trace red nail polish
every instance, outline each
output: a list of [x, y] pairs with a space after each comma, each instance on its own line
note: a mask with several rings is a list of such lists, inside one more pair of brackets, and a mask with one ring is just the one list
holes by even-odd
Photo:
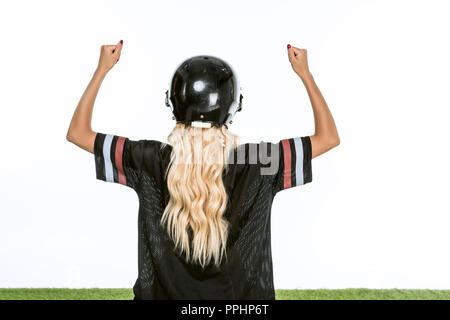
[[289, 43], [287, 46], [288, 49], [292, 47], [291, 46]]
[[120, 43], [123, 44], [123, 40], [120, 40]]

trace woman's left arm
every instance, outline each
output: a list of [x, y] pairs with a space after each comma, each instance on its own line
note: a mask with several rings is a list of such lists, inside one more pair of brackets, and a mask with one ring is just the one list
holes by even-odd
[[96, 132], [91, 129], [91, 122], [93, 109], [95, 100], [102, 82], [109, 70], [116, 64], [120, 57], [121, 50], [123, 45], [122, 40], [116, 45], [102, 45], [99, 62], [91, 80], [88, 85], [80, 100], [72, 118], [69, 128], [66, 135], [66, 139], [87, 151], [94, 153], [94, 145], [96, 134]]

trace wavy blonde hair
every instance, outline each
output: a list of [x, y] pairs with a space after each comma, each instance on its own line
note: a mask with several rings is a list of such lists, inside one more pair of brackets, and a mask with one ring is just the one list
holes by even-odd
[[[228, 169], [229, 152], [238, 146], [239, 137], [228, 130], [226, 126], [206, 128], [195, 127], [178, 122], [168, 137], [169, 143], [172, 147], [170, 162], [166, 172], [167, 182], [170, 199], [162, 215], [161, 225], [166, 224], [167, 232], [175, 244], [175, 248], [186, 254], [186, 261], [200, 264], [203, 268], [213, 260], [216, 266], [220, 265], [223, 257], [226, 253], [229, 223], [223, 216], [227, 207], [228, 199], [222, 178], [222, 172]], [[192, 232], [192, 241], [188, 232]]]

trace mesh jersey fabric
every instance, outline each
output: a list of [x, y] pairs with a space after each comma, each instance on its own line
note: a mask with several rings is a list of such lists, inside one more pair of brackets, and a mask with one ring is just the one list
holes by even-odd
[[[176, 255], [173, 242], [159, 222], [170, 197], [165, 177], [165, 173], [170, 160], [171, 147], [168, 143], [162, 148], [162, 142], [155, 140], [132, 140], [126, 137], [98, 132], [96, 136], [94, 150], [96, 178], [103, 181], [121, 184], [135, 190], [139, 200], [138, 225], [138, 277], [133, 288], [134, 300], [147, 299], [254, 299], [275, 300], [273, 277], [271, 243], [271, 209], [273, 200], [277, 192], [293, 187], [303, 185], [312, 181], [311, 155], [311, 142], [309, 136], [284, 139], [275, 144], [268, 142], [241, 144], [230, 156], [233, 160], [223, 172], [223, 182], [228, 195], [228, 204], [224, 216], [230, 223], [229, 237], [227, 243], [227, 257], [218, 268], [211, 263], [203, 269], [199, 265], [185, 262], [184, 256]], [[276, 159], [276, 170], [267, 174], [261, 174], [261, 169], [271, 166], [258, 157], [256, 163], [250, 159], [251, 150], [262, 150]], [[245, 158], [238, 160], [238, 150], [244, 150]]]

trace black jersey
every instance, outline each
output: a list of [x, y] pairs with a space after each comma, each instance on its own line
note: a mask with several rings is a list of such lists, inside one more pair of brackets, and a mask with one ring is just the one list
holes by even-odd
[[[165, 176], [165, 172], [170, 160], [171, 146], [168, 144], [161, 149], [162, 142], [154, 140], [135, 140], [112, 134], [97, 133], [94, 150], [96, 173], [96, 178], [104, 181], [118, 183], [132, 188], [136, 191], [139, 201], [138, 224], [138, 277], [133, 288], [136, 299], [275, 299], [273, 276], [271, 246], [271, 208], [274, 197], [278, 191], [312, 182], [311, 155], [311, 142], [309, 136], [284, 139], [275, 144], [268, 142], [241, 144], [230, 156], [231, 161], [223, 175], [224, 185], [228, 195], [228, 204], [224, 216], [230, 223], [229, 237], [227, 243], [227, 258], [218, 266], [211, 264], [203, 268], [199, 265], [187, 262], [174, 251], [174, 245], [165, 228], [160, 225], [160, 220], [170, 197]], [[258, 157], [256, 163], [252, 160], [251, 149], [260, 152], [264, 149], [268, 156], [276, 156], [276, 162], [268, 164]], [[240, 158], [238, 150], [245, 150], [245, 156]], [[264, 169], [268, 170], [262, 175]]]

